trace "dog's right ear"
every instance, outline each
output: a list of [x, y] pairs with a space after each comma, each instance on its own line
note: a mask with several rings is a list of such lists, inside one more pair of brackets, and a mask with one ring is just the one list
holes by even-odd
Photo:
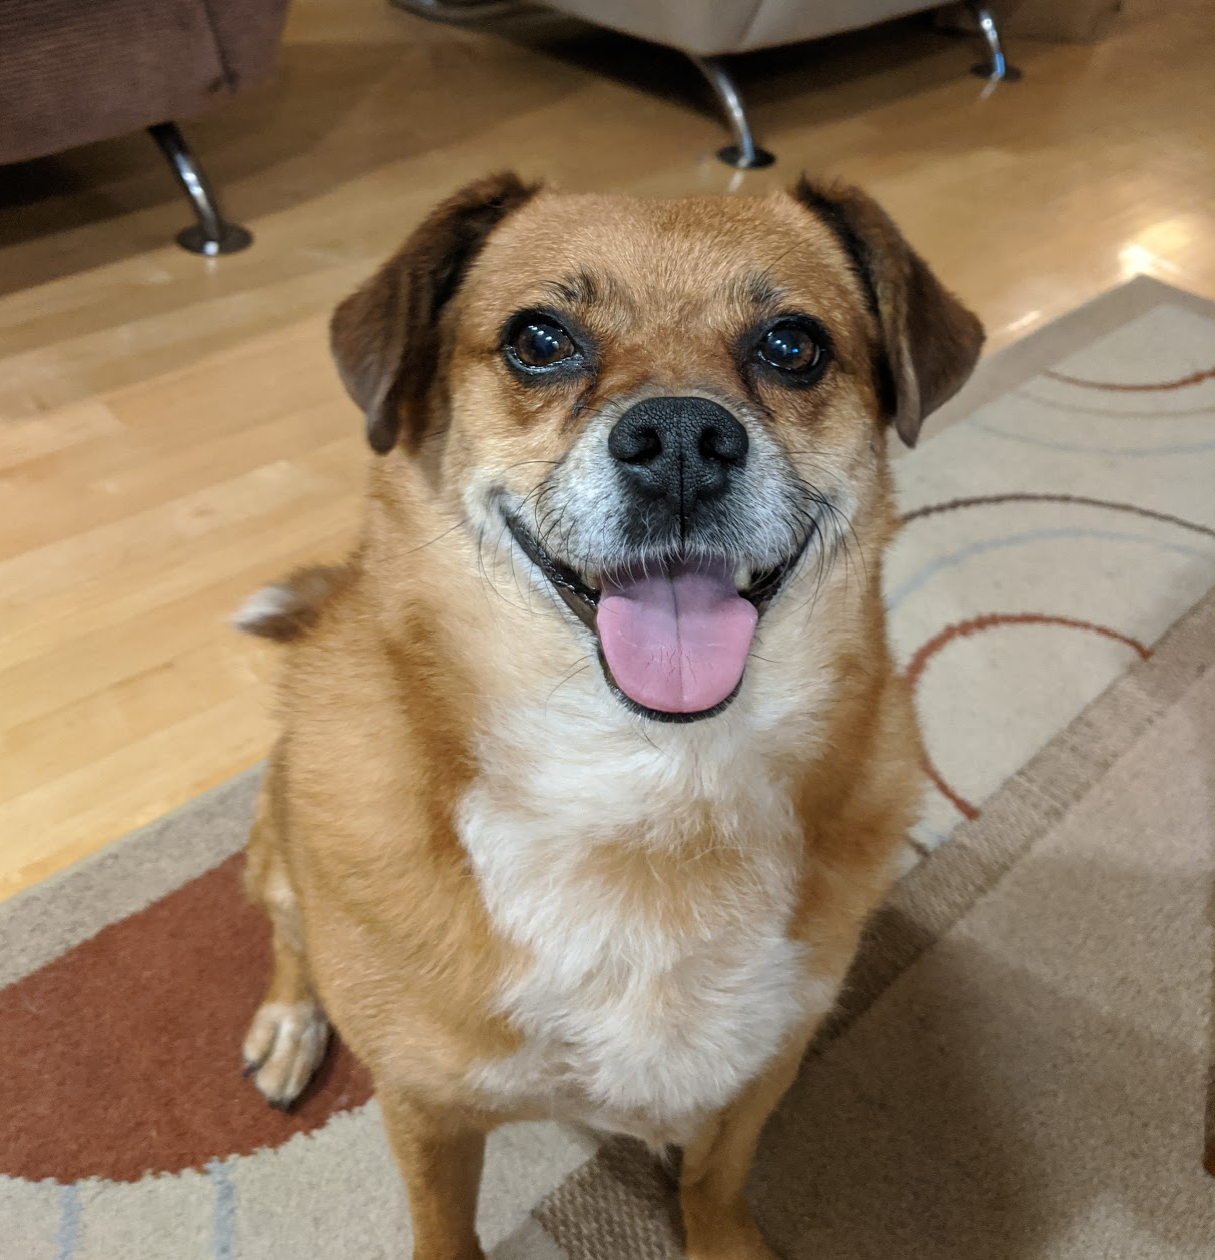
[[880, 407], [905, 443], [914, 447], [924, 418], [955, 394], [972, 373], [985, 338], [981, 322], [942, 284], [873, 199], [859, 189], [843, 185], [815, 185], [802, 176], [792, 194], [837, 236], [866, 292], [879, 328], [880, 347], [875, 369]]
[[539, 185], [526, 185], [514, 173], [501, 173], [472, 183], [432, 210], [395, 255], [375, 275], [339, 305], [330, 323], [330, 346], [346, 391], [365, 414], [367, 439], [376, 453], [387, 453], [403, 437], [415, 449], [425, 432], [428, 390], [440, 356], [440, 317], [494, 227], [533, 196]]

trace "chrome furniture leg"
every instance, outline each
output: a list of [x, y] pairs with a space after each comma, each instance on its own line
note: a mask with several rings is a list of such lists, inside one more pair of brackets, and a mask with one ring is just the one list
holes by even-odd
[[735, 143], [720, 149], [717, 155], [724, 163], [739, 169], [752, 169], [769, 166], [776, 160], [772, 154], [756, 145], [744, 105], [733, 81], [721, 58], [713, 56], [701, 57], [692, 55], [691, 59], [708, 81], [719, 100], [735, 138]]
[[412, 14], [433, 20], [459, 24], [504, 16], [524, 7], [525, 0], [468, 0], [464, 4], [454, 0], [389, 0], [390, 4]]
[[179, 244], [188, 251], [210, 257], [242, 251], [252, 243], [252, 235], [244, 228], [228, 221], [224, 218], [203, 170], [176, 124], [168, 122], [148, 127], [149, 132], [167, 159], [179, 183], [189, 199], [197, 217], [197, 223], [182, 230], [176, 237]]
[[1021, 72], [1007, 63], [995, 18], [982, 0], [967, 0], [967, 5], [977, 24], [984, 40], [988, 56], [987, 62], [973, 67], [971, 72], [992, 82], [1001, 81], [1015, 81], [1021, 77]]

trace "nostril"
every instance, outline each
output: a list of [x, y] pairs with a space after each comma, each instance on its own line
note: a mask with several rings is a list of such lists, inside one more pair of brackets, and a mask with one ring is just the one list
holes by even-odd
[[613, 428], [609, 436], [609, 453], [618, 461], [628, 464], [645, 464], [653, 462], [662, 452], [663, 447], [660, 435], [653, 425], [641, 423], [620, 423]]
[[699, 445], [699, 452], [703, 460], [739, 465], [744, 462], [748, 447], [748, 438], [745, 428], [732, 417], [724, 417], [720, 420], [715, 420], [702, 430]]

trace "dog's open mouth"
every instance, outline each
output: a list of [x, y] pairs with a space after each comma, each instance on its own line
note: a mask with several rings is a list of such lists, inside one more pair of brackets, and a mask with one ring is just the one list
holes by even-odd
[[714, 715], [731, 702], [741, 683], [758, 621], [805, 550], [805, 543], [782, 564], [757, 573], [747, 563], [721, 555], [672, 556], [597, 572], [578, 572], [554, 557], [509, 514], [505, 522], [521, 548], [581, 620], [596, 634], [608, 683], [637, 711], [663, 721], [687, 721]]

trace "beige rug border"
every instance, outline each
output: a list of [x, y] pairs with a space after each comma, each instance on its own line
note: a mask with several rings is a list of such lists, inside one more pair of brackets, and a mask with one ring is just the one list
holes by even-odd
[[[1131, 667], [986, 802], [981, 816], [960, 826], [946, 843], [901, 880], [884, 906], [873, 918], [837, 1011], [818, 1035], [808, 1055], [808, 1063], [868, 1012], [891, 985], [962, 918], [987, 892], [1103, 778], [1113, 765], [1215, 662], [1215, 593], [1214, 589], [1182, 616], [1159, 642], [1150, 658]], [[653, 1232], [653, 1257], [668, 1255], [664, 1222], [670, 1205], [654, 1201], [662, 1188], [646, 1171], [649, 1163], [633, 1148], [611, 1141], [533, 1208], [532, 1219], [521, 1233], [532, 1237], [537, 1224], [550, 1234], [563, 1260], [587, 1260], [604, 1254], [587, 1227], [607, 1214], [633, 1214], [636, 1229], [638, 1203]], [[1215, 1078], [1206, 1106], [1208, 1152], [1215, 1132]]]
[[[1142, 274], [1102, 294], [984, 359], [973, 377], [956, 397], [929, 418], [922, 433], [921, 443], [1001, 397], [1080, 350], [1160, 305], [1176, 306], [1209, 319], [1215, 319], [1215, 302]], [[906, 453], [901, 443], [891, 442], [892, 455]]]
[[[179, 886], [219, 864], [244, 844], [248, 819], [262, 771], [261, 763], [44, 881], [0, 902], [0, 986], [12, 983], [108, 926], [142, 909]], [[924, 433], [926, 440], [1083, 347], [1164, 303], [1178, 306], [1215, 319], [1215, 303], [1143, 275], [1101, 295], [985, 359], [973, 379], [959, 395], [931, 418]], [[212, 820], [201, 845], [193, 826], [199, 810]], [[181, 827], [181, 818], [191, 816], [191, 828]]]
[[0, 903], [0, 988], [16, 982], [111, 925], [139, 911], [226, 860], [245, 844], [264, 763], [260, 763], [56, 874]]

